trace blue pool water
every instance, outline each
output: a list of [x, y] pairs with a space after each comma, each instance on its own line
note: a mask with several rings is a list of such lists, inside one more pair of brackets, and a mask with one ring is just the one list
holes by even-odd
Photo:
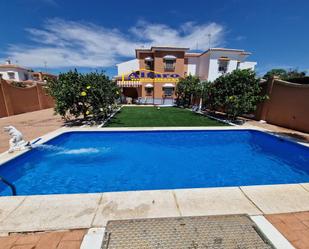
[[[309, 182], [309, 148], [261, 132], [245, 130], [235, 131], [160, 131], [138, 132], [72, 132], [63, 134], [9, 162], [0, 166], [0, 175], [15, 184], [19, 195], [74, 193], [86, 193], [116, 191], [212, 187]], [[10, 191], [0, 183], [0, 195], [10, 195]]]

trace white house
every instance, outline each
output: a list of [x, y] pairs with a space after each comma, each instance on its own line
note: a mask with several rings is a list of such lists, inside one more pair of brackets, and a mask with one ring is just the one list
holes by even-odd
[[14, 81], [25, 81], [32, 80], [32, 76], [30, 70], [27, 68], [18, 65], [12, 64], [11, 64], [10, 60], [7, 60], [5, 64], [0, 64], [0, 77], [5, 80]]
[[226, 73], [229, 73], [236, 69], [250, 69], [254, 70], [257, 63], [255, 62], [246, 61], [247, 57], [252, 53], [241, 50], [235, 49], [217, 48], [212, 48], [202, 53], [187, 53], [184, 55], [188, 58], [187, 67], [187, 76], [188, 74], [199, 76], [203, 80], [213, 81], [220, 76]]

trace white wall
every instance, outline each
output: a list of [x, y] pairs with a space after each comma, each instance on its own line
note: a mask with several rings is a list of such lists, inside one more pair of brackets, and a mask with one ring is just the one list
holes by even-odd
[[188, 57], [187, 74], [187, 75], [191, 75], [194, 76], [198, 74], [199, 61], [199, 57]]
[[241, 62], [239, 66], [239, 69], [250, 69], [254, 70], [256, 65], [257, 65], [257, 62], [253, 62], [245, 61], [246, 62]]
[[198, 74], [201, 80], [208, 80], [210, 68], [210, 60], [209, 54], [203, 54], [199, 57], [198, 70], [197, 68]]
[[118, 74], [119, 76], [123, 74], [127, 74], [133, 71], [135, 71], [139, 69], [139, 61], [138, 59], [134, 59], [132, 60], [117, 64], [118, 72]]
[[237, 62], [239, 61], [235, 60], [230, 60], [228, 64], [228, 68], [227, 73], [231, 73], [233, 71], [237, 69]]
[[[27, 80], [26, 79], [25, 74], [28, 75], [28, 79], [31, 79], [31, 76], [27, 69], [16, 68], [12, 67], [13, 68], [0, 68], [0, 74], [2, 74], [2, 78], [5, 80], [23, 81]], [[15, 77], [15, 79], [10, 79], [8, 75], [8, 73], [12, 73], [10, 72], [14, 73]]]
[[206, 80], [211, 81], [213, 81], [217, 78], [223, 74], [218, 71], [218, 60], [216, 59], [210, 59], [209, 66], [209, 70], [208, 79]]
[[254, 70], [255, 66], [258, 63], [254, 62], [250, 62], [244, 61], [247, 57], [248, 56], [241, 53], [226, 51], [212, 51], [209, 53], [204, 54], [199, 57], [199, 63], [198, 74], [201, 79], [204, 80], [214, 81], [217, 78], [224, 74], [218, 71], [219, 67], [218, 59], [223, 56], [223, 57], [227, 57], [230, 59], [228, 64], [227, 73], [231, 73], [232, 71], [237, 69], [238, 60], [239, 61], [241, 61], [239, 65], [239, 69], [250, 69]]

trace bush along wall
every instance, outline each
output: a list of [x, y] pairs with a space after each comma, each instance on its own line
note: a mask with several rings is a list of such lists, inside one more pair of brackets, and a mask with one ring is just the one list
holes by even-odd
[[218, 78], [213, 82], [209, 84], [205, 92], [205, 97], [207, 108], [213, 111], [218, 110], [223, 111], [227, 114], [229, 118], [234, 119], [238, 116], [245, 114], [254, 112], [256, 110], [257, 104], [266, 99], [266, 96], [261, 93], [262, 89], [260, 85], [260, 81], [256, 76], [255, 72], [251, 70], [248, 69], [244, 70], [234, 70], [233, 72], [223, 75]]

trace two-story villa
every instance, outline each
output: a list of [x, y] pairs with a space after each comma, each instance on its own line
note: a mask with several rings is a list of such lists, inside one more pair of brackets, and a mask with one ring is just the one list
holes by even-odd
[[118, 86], [122, 89], [123, 100], [129, 102], [133, 101], [146, 104], [159, 104], [168, 105], [173, 104], [175, 97], [175, 88], [179, 78], [184, 77], [191, 74], [197, 76], [202, 80], [212, 81], [223, 74], [231, 72], [236, 69], [250, 69], [254, 70], [256, 62], [249, 62], [245, 60], [251, 53], [241, 50], [235, 49], [213, 48], [201, 53], [190, 53], [188, 48], [172, 47], [152, 47], [149, 49], [141, 48], [136, 50], [136, 59], [117, 64], [118, 70], [118, 74], [116, 78]]

